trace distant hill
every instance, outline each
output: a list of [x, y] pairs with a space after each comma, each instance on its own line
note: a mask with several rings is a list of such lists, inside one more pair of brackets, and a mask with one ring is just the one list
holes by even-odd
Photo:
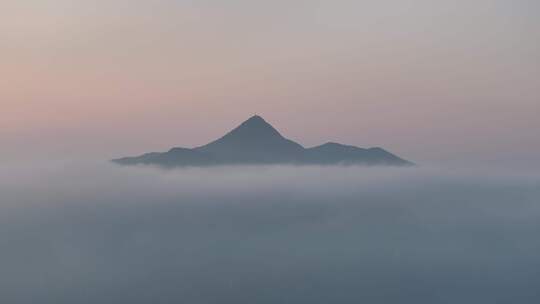
[[192, 148], [174, 148], [166, 152], [155, 152], [133, 157], [126, 157], [112, 160], [113, 162], [124, 165], [135, 165], [139, 164], [156, 165], [164, 167], [204, 166], [243, 164], [299, 164], [329, 165], [338, 164], [349, 165], [354, 164], [367, 165], [408, 166], [413, 164], [381, 148], [363, 148], [335, 143], [328, 143], [310, 148], [305, 148], [299, 144], [284, 137], [261, 117], [256, 115], [245, 121], [239, 126], [220, 138], [203, 146]]

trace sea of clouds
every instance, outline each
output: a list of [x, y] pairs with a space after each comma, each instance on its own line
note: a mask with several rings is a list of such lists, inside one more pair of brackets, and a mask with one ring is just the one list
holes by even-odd
[[0, 304], [151, 303], [372, 303], [427, 303], [538, 303], [540, 297], [540, 174], [489, 170], [426, 168], [309, 167], [267, 166], [164, 170], [147, 167], [121, 167], [106, 163], [84, 163], [74, 161], [5, 165], [0, 175]]

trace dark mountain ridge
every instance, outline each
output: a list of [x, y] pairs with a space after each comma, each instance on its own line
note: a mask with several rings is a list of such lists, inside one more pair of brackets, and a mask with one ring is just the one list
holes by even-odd
[[134, 157], [127, 157], [113, 160], [113, 162], [124, 165], [146, 164], [167, 167], [198, 166], [205, 166], [239, 164], [312, 164], [321, 165], [344, 164], [403, 166], [408, 166], [413, 164], [381, 148], [362, 148], [330, 142], [322, 145], [310, 148], [305, 148], [299, 144], [282, 136], [276, 129], [265, 121], [262, 117], [255, 115], [222, 137], [205, 145], [191, 149], [177, 147], [162, 153], [157, 152], [149, 153]]

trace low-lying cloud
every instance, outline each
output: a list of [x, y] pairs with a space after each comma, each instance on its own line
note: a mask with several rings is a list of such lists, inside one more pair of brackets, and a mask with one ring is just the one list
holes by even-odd
[[225, 167], [206, 169], [161, 170], [150, 168], [128, 168], [105, 164], [56, 163], [52, 165], [14, 166], [0, 174], [0, 270], [0, 303], [13, 303], [342, 303], [533, 303], [540, 299], [536, 287], [540, 285], [540, 238], [540, 176], [531, 174], [474, 173], [470, 171], [417, 168], [313, 167]]

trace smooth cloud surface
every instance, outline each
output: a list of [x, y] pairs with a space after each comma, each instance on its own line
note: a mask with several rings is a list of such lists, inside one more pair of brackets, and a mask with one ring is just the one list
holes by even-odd
[[354, 167], [231, 167], [161, 171], [148, 168], [123, 168], [105, 165], [71, 163], [26, 167], [12, 167], [0, 175], [0, 243], [2, 247], [0, 254], [0, 302], [6, 303], [168, 303], [532, 303], [538, 300], [539, 271], [540, 179], [539, 175], [483, 173], [420, 168], [382, 169]]

